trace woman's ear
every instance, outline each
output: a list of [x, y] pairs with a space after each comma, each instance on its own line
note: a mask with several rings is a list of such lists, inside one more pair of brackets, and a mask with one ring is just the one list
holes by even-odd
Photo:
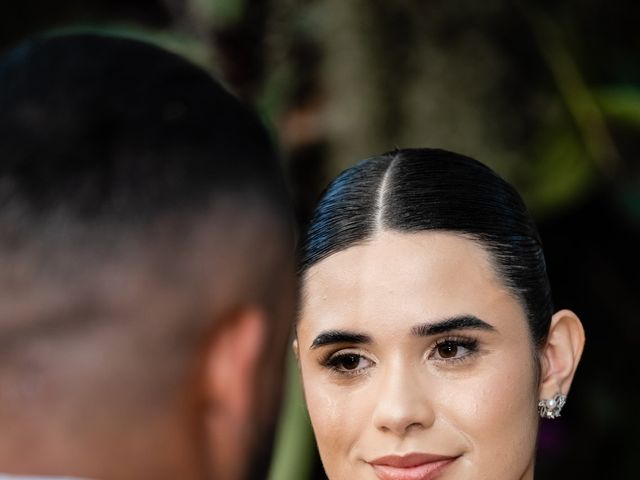
[[292, 349], [296, 359], [296, 360], [298, 364], [300, 360], [299, 357], [299, 346], [297, 338], [294, 338], [294, 339], [292, 343]]
[[583, 326], [576, 314], [569, 310], [560, 310], [552, 316], [550, 329], [546, 343], [543, 348], [541, 358], [541, 368], [540, 399], [552, 399], [557, 393], [568, 394], [574, 375], [581, 357], [585, 341], [585, 336]]

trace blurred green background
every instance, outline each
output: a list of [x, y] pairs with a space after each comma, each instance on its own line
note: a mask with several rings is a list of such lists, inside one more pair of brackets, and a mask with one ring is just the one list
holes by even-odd
[[[4, 1], [0, 6], [0, 51], [30, 35], [46, 31], [94, 30], [150, 40], [189, 57], [215, 73], [234, 92], [259, 110], [281, 145], [301, 230], [327, 180], [357, 160], [398, 147], [425, 146], [447, 148], [486, 162], [517, 186], [540, 224], [557, 306], [571, 308], [580, 313], [587, 331], [586, 352], [562, 419], [542, 425], [537, 478], [638, 478], [635, 453], [640, 447], [638, 360], [640, 349], [640, 163], [637, 153], [640, 142], [640, 3], [627, 1], [386, 0], [68, 0]], [[271, 480], [315, 480], [323, 477], [300, 392], [293, 360], [271, 476]]]

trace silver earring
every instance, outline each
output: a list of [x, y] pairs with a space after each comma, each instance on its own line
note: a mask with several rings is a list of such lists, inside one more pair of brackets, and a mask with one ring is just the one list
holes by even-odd
[[559, 417], [562, 409], [566, 402], [566, 395], [560, 394], [562, 393], [557, 393], [552, 399], [540, 400], [538, 404], [538, 409], [540, 417], [548, 419], [554, 419]]

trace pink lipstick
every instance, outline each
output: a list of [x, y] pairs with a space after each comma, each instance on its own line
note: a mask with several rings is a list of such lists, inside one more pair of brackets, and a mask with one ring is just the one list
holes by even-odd
[[433, 480], [450, 464], [458, 457], [454, 457], [417, 453], [410, 454], [401, 456], [393, 455], [381, 457], [369, 462], [380, 480]]

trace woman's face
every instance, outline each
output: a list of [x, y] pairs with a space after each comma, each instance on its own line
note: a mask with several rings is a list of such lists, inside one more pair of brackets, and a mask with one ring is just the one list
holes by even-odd
[[297, 332], [297, 346], [307, 404], [325, 470], [330, 480], [396, 480], [465, 479], [512, 480], [533, 478], [533, 463], [537, 431], [537, 392], [534, 353], [523, 308], [495, 273], [486, 250], [466, 237], [444, 232], [399, 233], [383, 232], [364, 245], [354, 246], [320, 261], [306, 273], [302, 310]]

